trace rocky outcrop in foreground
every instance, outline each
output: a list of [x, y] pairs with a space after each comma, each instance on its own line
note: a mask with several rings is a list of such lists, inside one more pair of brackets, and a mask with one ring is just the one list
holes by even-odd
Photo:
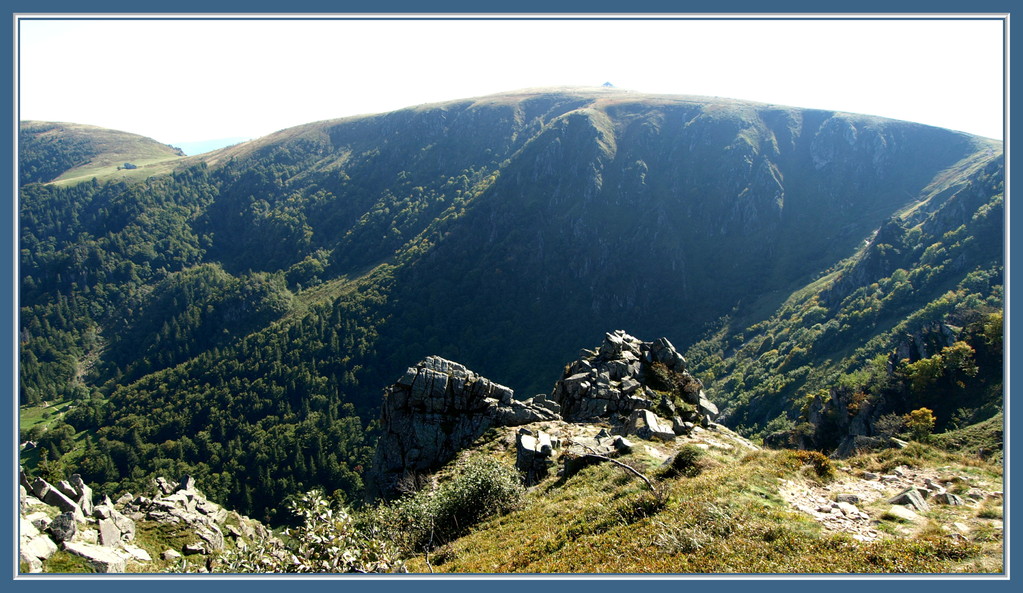
[[[705, 426], [717, 417], [719, 409], [705, 397], [700, 381], [687, 372], [686, 361], [665, 337], [652, 342], [644, 342], [620, 330], [606, 334], [603, 344], [596, 350], [582, 350], [583, 358], [567, 366], [550, 397], [561, 405], [565, 421], [586, 422], [609, 420], [615, 423], [629, 423], [637, 430], [647, 428], [650, 435], [669, 438], [669, 433], [680, 434], [690, 431], [697, 424]], [[669, 420], [649, 411], [654, 408], [663, 415], [670, 415]]]
[[[557, 382], [550, 396], [540, 395], [525, 401], [514, 400], [513, 391], [467, 369], [463, 365], [433, 356], [408, 369], [402, 378], [385, 390], [382, 414], [383, 433], [377, 445], [373, 476], [378, 492], [386, 496], [404, 487], [402, 482], [439, 468], [491, 428], [521, 426], [537, 422], [563, 420], [574, 423], [606, 422], [614, 435], [668, 441], [711, 423], [719, 411], [704, 395], [701, 383], [686, 371], [686, 361], [665, 338], [646, 343], [620, 330], [608, 334], [598, 350], [583, 350], [583, 358], [567, 366], [563, 377]], [[529, 484], [543, 478], [559, 444], [542, 432], [527, 430], [518, 434], [519, 465]], [[609, 432], [598, 448], [607, 453], [617, 453], [620, 447]]]
[[187, 476], [176, 483], [159, 477], [154, 482], [156, 493], [153, 497], [124, 495], [115, 502], [106, 496], [95, 503], [92, 491], [77, 474], [55, 486], [39, 478], [30, 481], [22, 471], [20, 490], [20, 564], [30, 572], [42, 572], [44, 562], [61, 549], [82, 559], [98, 573], [124, 573], [134, 564], [142, 571], [154, 561], [151, 554], [135, 542], [138, 524], [149, 521], [174, 530], [184, 542], [179, 549], [168, 548], [159, 552], [163, 561], [174, 561], [184, 556], [214, 553], [225, 547], [225, 537], [233, 538], [236, 546], [271, 537], [270, 532], [260, 523], [226, 510], [206, 498], [195, 486], [194, 480]]
[[477, 374], [460, 364], [432, 355], [406, 371], [403, 377], [385, 390], [382, 412], [383, 433], [378, 442], [374, 463], [374, 482], [382, 495], [392, 494], [402, 478], [433, 470], [452, 458], [490, 428], [501, 426], [517, 426], [537, 421], [559, 419], [559, 406], [543, 396], [524, 401], [513, 400], [513, 390]]

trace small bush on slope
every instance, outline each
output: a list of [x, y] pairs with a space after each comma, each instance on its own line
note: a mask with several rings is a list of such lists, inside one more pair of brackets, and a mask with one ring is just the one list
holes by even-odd
[[420, 491], [379, 508], [369, 519], [376, 522], [381, 530], [406, 553], [416, 553], [452, 540], [465, 534], [471, 527], [492, 516], [507, 513], [520, 505], [525, 491], [521, 484], [518, 472], [511, 467], [484, 455], [478, 454], [470, 457], [458, 470], [457, 474], [434, 491]]
[[238, 573], [347, 573], [404, 572], [403, 563], [399, 558], [393, 545], [373, 532], [360, 529], [346, 509], [334, 509], [320, 491], [312, 491], [288, 502], [289, 509], [302, 520], [302, 525], [284, 531], [285, 543], [278, 540], [265, 541], [244, 548], [228, 551], [213, 568], [213, 572]]

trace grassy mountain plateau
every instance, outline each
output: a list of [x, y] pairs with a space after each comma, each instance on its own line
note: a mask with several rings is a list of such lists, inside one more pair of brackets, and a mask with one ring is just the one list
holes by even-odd
[[541, 89], [502, 94], [314, 123], [194, 157], [140, 136], [76, 124], [21, 122], [19, 138], [19, 389], [22, 480], [21, 571], [385, 572], [856, 573], [1003, 573], [1003, 367], [1004, 159], [1002, 142], [948, 130], [867, 116], [703, 97], [647, 95], [611, 89]]

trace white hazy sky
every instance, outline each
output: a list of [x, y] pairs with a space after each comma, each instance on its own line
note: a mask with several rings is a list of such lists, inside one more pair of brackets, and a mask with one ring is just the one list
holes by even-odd
[[169, 144], [233, 137], [251, 138], [308, 122], [537, 86], [597, 86], [609, 81], [620, 88], [643, 92], [719, 96], [904, 119], [1002, 139], [1004, 86], [1003, 23], [1000, 19], [877, 19], [521, 20], [346, 20], [34, 19], [18, 20], [20, 118], [85, 123], [141, 134]]

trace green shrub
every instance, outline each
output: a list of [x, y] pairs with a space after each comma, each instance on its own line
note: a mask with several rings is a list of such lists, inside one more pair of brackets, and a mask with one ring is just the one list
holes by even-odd
[[404, 567], [393, 544], [385, 540], [374, 530], [360, 530], [346, 508], [333, 508], [321, 492], [313, 491], [289, 501], [288, 507], [302, 522], [300, 526], [284, 530], [284, 541], [274, 539], [258, 542], [241, 549], [231, 550], [224, 554], [213, 567], [213, 572], [236, 573], [349, 573], [404, 572]]
[[932, 410], [926, 407], [922, 407], [907, 414], [905, 418], [905, 424], [910, 433], [912, 439], [921, 442], [926, 442], [928, 441], [935, 426], [936, 420]]
[[834, 477], [834, 469], [829, 458], [819, 451], [809, 451], [802, 450], [793, 452], [794, 457], [801, 463], [812, 467], [817, 476], [823, 479], [828, 480]]
[[406, 554], [430, 549], [464, 535], [471, 527], [492, 516], [506, 513], [518, 507], [525, 493], [518, 472], [513, 468], [483, 455], [475, 455], [467, 460], [459, 469], [457, 474], [434, 491], [419, 491], [376, 509], [374, 519], [380, 530]]
[[674, 477], [679, 476], [694, 477], [700, 474], [706, 468], [705, 452], [700, 448], [694, 445], [684, 445], [671, 459], [665, 472], [664, 477]]
[[497, 461], [480, 455], [470, 458], [455, 478], [443, 484], [434, 495], [434, 512], [436, 529], [445, 540], [454, 538], [466, 532], [468, 528], [491, 516], [508, 512], [517, 507], [523, 498], [524, 490], [517, 471]]

